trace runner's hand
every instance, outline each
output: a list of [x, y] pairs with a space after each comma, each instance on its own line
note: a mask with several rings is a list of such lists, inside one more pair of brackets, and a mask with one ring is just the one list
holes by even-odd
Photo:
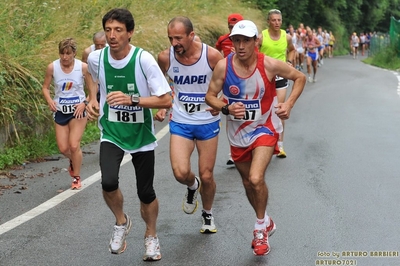
[[210, 107], [211, 108], [208, 108], [204, 111], [210, 111], [210, 112], [212, 116], [216, 116], [221, 112], [219, 111], [214, 109]]
[[167, 109], [159, 109], [156, 113], [154, 117], [154, 119], [160, 122], [161, 122], [165, 119], [167, 111]]
[[87, 106], [86, 105], [86, 109], [89, 121], [90, 120], [96, 120], [99, 115], [99, 104], [96, 99], [94, 100], [90, 100]]
[[75, 118], [79, 119], [84, 117], [83, 112], [84, 114], [85, 108], [86, 107], [84, 102], [77, 104], [74, 106], [75, 108], [74, 114]]

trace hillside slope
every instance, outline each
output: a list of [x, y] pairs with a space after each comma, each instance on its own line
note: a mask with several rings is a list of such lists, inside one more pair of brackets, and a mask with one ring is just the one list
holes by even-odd
[[238, 0], [202, 0], [186, 1], [174, 0], [170, 1], [162, 0], [129, 2], [120, 0], [64, 1], [52, 0], [44, 3], [38, 0], [29, 2], [13, 0], [0, 3], [0, 23], [8, 34], [4, 34], [1, 38], [0, 47], [5, 45], [9, 49], [0, 49], [20, 64], [28, 67], [38, 79], [43, 80], [39, 73], [44, 70], [47, 64], [58, 57], [57, 45], [60, 40], [67, 37], [74, 37], [78, 43], [78, 51], [77, 58], [80, 58], [84, 48], [91, 44], [92, 33], [102, 30], [101, 19], [106, 12], [115, 7], [123, 7], [128, 9], [133, 13], [135, 20], [135, 32], [132, 43], [149, 51], [155, 56], [169, 45], [166, 33], [167, 22], [175, 16], [187, 16], [192, 20], [196, 32], [204, 42], [213, 45], [218, 35], [225, 33], [227, 29], [226, 17], [231, 13], [241, 13], [245, 18], [253, 20], [262, 27], [263, 18], [260, 11], [250, 7], [246, 7], [244, 3]]

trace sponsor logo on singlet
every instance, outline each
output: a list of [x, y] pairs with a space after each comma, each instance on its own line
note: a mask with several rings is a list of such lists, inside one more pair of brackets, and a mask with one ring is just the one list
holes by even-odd
[[118, 105], [114, 106], [110, 106], [110, 109], [118, 110], [133, 111], [138, 111], [142, 110], [142, 107], [134, 106], [121, 105]]
[[75, 104], [79, 104], [80, 102], [80, 100], [78, 96], [74, 97], [68, 98], [64, 98], [60, 97], [59, 102], [60, 104], [64, 105]]
[[192, 76], [174, 76], [174, 83], [177, 84], [183, 85], [188, 84], [205, 84], [206, 82], [207, 75], [194, 75]]
[[62, 87], [62, 91], [68, 91], [72, 88], [73, 84], [73, 82], [67, 82], [63, 83]]
[[179, 95], [179, 101], [183, 102], [198, 103], [204, 103], [205, 101], [205, 96], [203, 92], [203, 94], [189, 93], [180, 92]]
[[239, 87], [236, 86], [236, 85], [232, 85], [229, 87], [229, 91], [231, 94], [237, 96], [235, 95], [239, 95], [240, 91]]

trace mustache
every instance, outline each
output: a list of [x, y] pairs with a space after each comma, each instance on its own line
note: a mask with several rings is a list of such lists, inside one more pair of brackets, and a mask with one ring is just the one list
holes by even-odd
[[[177, 52], [179, 54], [184, 54], [186, 51], [182, 45], [178, 44], [174, 46], [173, 45], [174, 52]], [[180, 49], [182, 50], [178, 52], [177, 50]]]
[[183, 46], [179, 44], [178, 44], [174, 46], [173, 45], [174, 50], [178, 50], [177, 49], [183, 48]]

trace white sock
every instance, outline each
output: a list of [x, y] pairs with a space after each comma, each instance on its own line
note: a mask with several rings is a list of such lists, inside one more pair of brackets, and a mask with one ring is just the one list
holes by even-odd
[[192, 186], [188, 186], [189, 189], [192, 190], [197, 190], [199, 184], [198, 183], [197, 178], [195, 178], [195, 181], [193, 185]]
[[279, 148], [282, 148], [283, 146], [283, 141], [278, 141], [278, 143], [277, 143]]
[[208, 214], [211, 214], [212, 216], [212, 210], [207, 210], [203, 209], [204, 212]]
[[258, 230], [265, 229], [265, 218], [259, 219], [257, 218], [255, 225], [255, 229]]
[[270, 218], [267, 214], [267, 211], [265, 211], [265, 215], [264, 220], [265, 218], [265, 225], [268, 226], [270, 225]]

